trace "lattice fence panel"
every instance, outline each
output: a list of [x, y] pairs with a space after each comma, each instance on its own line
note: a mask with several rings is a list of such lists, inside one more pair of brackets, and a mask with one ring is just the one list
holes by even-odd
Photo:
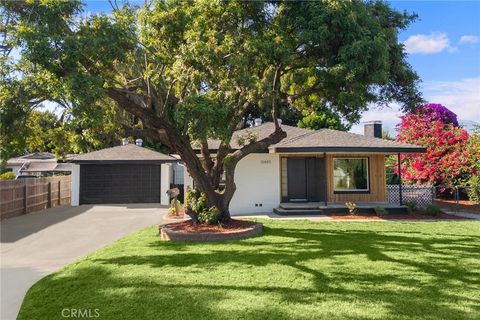
[[[408, 201], [415, 201], [418, 208], [424, 208], [433, 203], [434, 197], [434, 187], [430, 186], [406, 185], [402, 185], [402, 191], [403, 205]], [[399, 204], [400, 200], [399, 185], [387, 185], [387, 199], [388, 203], [395, 204]]]

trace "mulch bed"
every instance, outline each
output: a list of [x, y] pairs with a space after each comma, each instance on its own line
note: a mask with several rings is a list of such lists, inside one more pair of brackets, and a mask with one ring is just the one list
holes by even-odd
[[447, 220], [465, 220], [466, 218], [441, 213], [434, 216], [431, 216], [415, 212], [410, 214], [388, 214], [383, 216], [379, 216], [374, 214], [366, 213], [358, 213], [354, 215], [340, 214], [328, 214], [328, 216], [335, 220], [434, 220], [438, 219]]
[[185, 217], [185, 213], [182, 209], [182, 211], [180, 211], [178, 215], [174, 214], [173, 213], [169, 211], [167, 214], [166, 218], [171, 219], [184, 219]]
[[221, 233], [225, 233], [247, 229], [252, 227], [255, 223], [248, 221], [246, 221], [231, 219], [229, 223], [221, 225], [192, 224], [194, 223], [190, 220], [168, 224], [168, 228], [173, 231], [182, 231], [192, 233], [212, 232]]
[[435, 199], [434, 203], [442, 208], [447, 209], [453, 211], [457, 210], [459, 211], [473, 213], [480, 214], [480, 204], [476, 204], [471, 201], [463, 200], [459, 200], [459, 201], [458, 205], [455, 200], [439, 199]]
[[260, 223], [231, 219], [228, 223], [220, 225], [195, 224], [190, 220], [180, 222], [176, 222], [159, 226], [161, 238], [164, 240], [182, 242], [201, 241], [201, 242], [212, 241], [235, 240], [261, 235], [263, 231], [263, 225]]

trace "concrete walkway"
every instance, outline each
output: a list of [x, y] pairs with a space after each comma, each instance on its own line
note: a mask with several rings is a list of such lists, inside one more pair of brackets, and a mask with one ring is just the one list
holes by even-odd
[[480, 214], [470, 213], [468, 212], [454, 211], [443, 209], [442, 210], [443, 212], [447, 214], [465, 218], [477, 220], [480, 220]]
[[114, 205], [67, 207], [58, 207], [27, 215], [12, 218], [1, 222], [1, 264], [0, 276], [1, 288], [1, 306], [0, 320], [15, 320], [27, 290], [36, 282], [45, 276], [78, 259], [87, 254], [139, 229], [152, 225], [161, 223], [166, 210], [158, 205], [146, 204], [132, 204], [130, 205]]
[[[449, 221], [453, 221], [464, 220], [462, 219], [446, 219], [436, 218], [432, 217], [431, 219], [363, 219], [359, 218], [355, 219], [350, 219], [346, 218], [344, 219], [337, 217], [335, 219], [327, 215], [293, 215], [287, 216], [279, 215], [275, 213], [260, 213], [256, 214], [234, 215], [233, 218], [246, 219], [261, 219], [284, 220], [298, 220], [321, 221], [346, 222], [390, 222], [394, 221], [405, 222], [426, 222]], [[473, 219], [480, 220], [480, 215], [476, 214], [467, 213], [461, 212], [462, 213], [447, 212], [444, 210], [445, 213], [455, 215], [459, 217], [468, 218]]]

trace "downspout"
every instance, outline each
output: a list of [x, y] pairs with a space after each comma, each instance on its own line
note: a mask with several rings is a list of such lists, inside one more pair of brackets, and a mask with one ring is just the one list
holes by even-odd
[[398, 153], [397, 156], [398, 174], [398, 178], [399, 194], [399, 203], [401, 207], [403, 204], [402, 184], [401, 173], [401, 160], [400, 153]]

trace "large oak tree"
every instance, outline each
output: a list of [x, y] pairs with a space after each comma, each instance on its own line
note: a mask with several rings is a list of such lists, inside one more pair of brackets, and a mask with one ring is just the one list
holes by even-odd
[[[2, 112], [13, 114], [19, 105], [31, 107], [45, 99], [57, 101], [87, 117], [100, 100], [110, 99], [121, 109], [134, 116], [139, 122], [128, 133], [159, 140], [182, 158], [199, 191], [205, 193], [209, 205], [217, 207], [226, 221], [230, 218], [229, 204], [235, 191], [234, 174], [237, 163], [250, 153], [262, 150], [286, 137], [277, 121], [280, 108], [286, 107], [307, 110], [322, 107], [333, 111], [343, 118], [355, 122], [370, 103], [386, 104], [391, 101], [399, 101], [407, 110], [420, 100], [416, 87], [417, 77], [405, 60], [405, 52], [397, 37], [399, 30], [405, 28], [416, 17], [405, 13], [399, 13], [383, 2], [347, 1], [266, 2], [258, 1], [147, 1], [141, 6], [113, 6], [111, 14], [87, 14], [79, 1], [40, 1], [2, 2], [3, 21], [8, 16], [9, 27], [5, 28], [6, 48], [10, 45], [20, 48], [21, 60], [2, 59], [3, 68], [10, 68], [12, 72], [2, 72], [2, 90], [9, 90], [9, 94], [2, 95]], [[266, 139], [251, 140], [239, 150], [229, 150], [231, 136], [251, 109], [269, 111], [276, 128]], [[222, 140], [219, 149], [211, 153], [207, 144], [208, 139]], [[224, 190], [220, 191], [219, 185], [223, 171], [226, 179]], [[2, 134], [8, 131], [9, 122], [2, 122]], [[197, 153], [192, 145], [199, 145], [201, 151]]]

